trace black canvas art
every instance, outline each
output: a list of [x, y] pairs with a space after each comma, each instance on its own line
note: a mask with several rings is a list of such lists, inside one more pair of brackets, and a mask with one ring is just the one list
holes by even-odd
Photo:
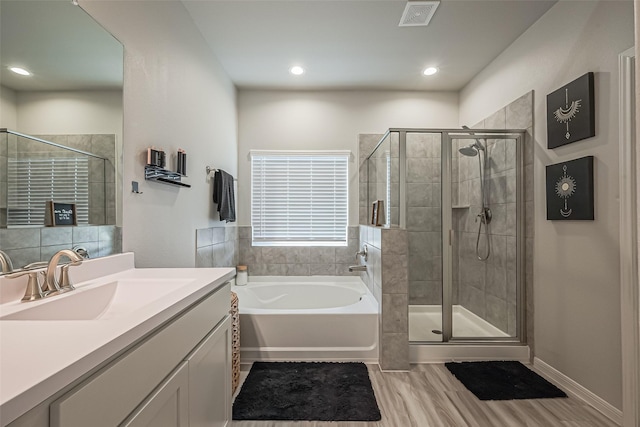
[[570, 161], [546, 166], [546, 184], [547, 220], [594, 220], [594, 209], [593, 170], [594, 156], [588, 156]]
[[594, 78], [594, 72], [589, 72], [568, 84], [547, 95], [547, 126], [548, 148], [554, 148], [587, 138], [595, 136]]

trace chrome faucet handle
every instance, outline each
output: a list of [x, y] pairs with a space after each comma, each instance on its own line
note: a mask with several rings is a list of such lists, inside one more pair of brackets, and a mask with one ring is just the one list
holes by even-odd
[[355, 254], [356, 256], [356, 261], [357, 261], [359, 256], [363, 257], [363, 259], [366, 263], [368, 255], [368, 250], [367, 245], [363, 245], [362, 249]]
[[74, 290], [75, 288], [71, 282], [69, 276], [69, 268], [74, 265], [78, 265], [82, 262], [76, 263], [70, 263], [66, 264], [61, 267], [60, 280], [59, 287], [60, 285], [60, 290], [64, 292]]
[[37, 261], [39, 262], [34, 262], [26, 265], [21, 268], [21, 270], [33, 270], [43, 268], [43, 269], [47, 267], [49, 262], [45, 261]]
[[23, 295], [22, 301], [33, 301], [41, 299], [45, 297], [47, 293], [41, 286], [40, 278], [44, 273], [41, 271], [26, 270], [24, 269], [17, 272], [8, 274], [5, 276], [8, 278], [17, 278], [28, 274], [28, 281], [24, 296]]

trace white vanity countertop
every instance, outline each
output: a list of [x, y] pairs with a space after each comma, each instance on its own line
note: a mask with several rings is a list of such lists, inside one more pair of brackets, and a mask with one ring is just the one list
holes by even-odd
[[[108, 319], [86, 320], [0, 320], [0, 426], [4, 426], [123, 350], [207, 294], [222, 286], [235, 275], [235, 268], [169, 268], [133, 269], [133, 254], [121, 254], [101, 259], [91, 260], [71, 269], [70, 274], [79, 291], [82, 287], [124, 279], [161, 279], [165, 282], [173, 278], [184, 282], [187, 277], [189, 283], [176, 287], [175, 291], [168, 292], [128, 314]], [[4, 303], [0, 305], [0, 315], [16, 310], [17, 305], [38, 304], [42, 302], [23, 303], [16, 301], [8, 301], [5, 295]], [[6, 285], [10, 279], [0, 277], [0, 287]], [[20, 287], [24, 293], [25, 280]], [[106, 271], [115, 273], [105, 275]]]

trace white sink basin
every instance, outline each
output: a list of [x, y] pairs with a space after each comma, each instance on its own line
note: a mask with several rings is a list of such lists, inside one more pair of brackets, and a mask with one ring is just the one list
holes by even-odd
[[35, 302], [21, 304], [20, 310], [0, 316], [0, 320], [6, 321], [11, 320], [105, 320], [124, 316], [139, 309], [193, 281], [193, 279], [175, 278], [166, 279], [158, 278], [128, 278], [85, 287], [78, 287], [76, 290]]

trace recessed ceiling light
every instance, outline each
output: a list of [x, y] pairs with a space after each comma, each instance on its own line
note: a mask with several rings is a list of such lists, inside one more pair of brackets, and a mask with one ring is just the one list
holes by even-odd
[[294, 66], [289, 69], [290, 73], [294, 75], [300, 75], [304, 74], [305, 71], [303, 67], [299, 66]]
[[435, 74], [438, 72], [438, 68], [434, 67], [429, 67], [425, 69], [424, 68], [423, 75], [428, 76], [430, 76]]
[[12, 72], [25, 76], [30, 76], [32, 73], [22, 68], [18, 67], [11, 67], [9, 68]]

